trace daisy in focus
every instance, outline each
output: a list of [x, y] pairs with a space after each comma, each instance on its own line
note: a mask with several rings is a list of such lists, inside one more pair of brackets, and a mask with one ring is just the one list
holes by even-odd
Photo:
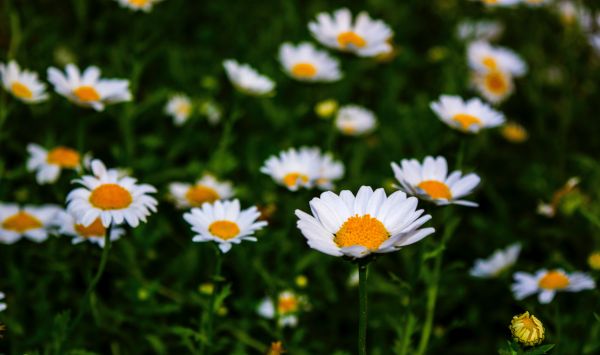
[[305, 298], [297, 295], [293, 291], [287, 290], [280, 293], [277, 298], [276, 305], [271, 298], [267, 297], [262, 300], [258, 307], [257, 313], [263, 317], [269, 319], [273, 319], [277, 318], [278, 324], [282, 327], [295, 327], [298, 323], [298, 314], [302, 309], [306, 307], [307, 303]]
[[366, 108], [356, 105], [344, 105], [338, 111], [335, 120], [335, 124], [339, 131], [345, 135], [354, 136], [360, 136], [369, 133], [375, 129], [377, 125], [377, 121], [374, 113]]
[[255, 69], [246, 64], [241, 64], [234, 60], [228, 59], [223, 62], [226, 73], [233, 86], [242, 93], [254, 96], [265, 96], [273, 93], [275, 87], [275, 83], [267, 77], [258, 73]]
[[90, 66], [81, 73], [78, 67], [73, 64], [68, 64], [65, 70], [65, 74], [56, 68], [52, 67], [48, 69], [48, 79], [54, 86], [54, 90], [58, 93], [79, 106], [92, 108], [97, 111], [103, 111], [106, 105], [130, 101], [132, 100], [132, 96], [129, 90], [129, 81], [118, 79], [100, 79], [100, 69], [94, 66]]
[[437, 102], [432, 102], [430, 105], [431, 108], [443, 122], [451, 127], [466, 133], [477, 133], [483, 128], [489, 128], [496, 127], [504, 123], [505, 119], [503, 114], [495, 110], [487, 104], [476, 98], [465, 101], [461, 98], [457, 96], [442, 95]]
[[156, 4], [163, 0], [114, 0], [117, 1], [122, 6], [120, 7], [129, 8], [130, 10], [137, 11], [150, 12], [155, 4]]
[[533, 274], [522, 272], [518, 272], [514, 274], [514, 282], [511, 288], [516, 299], [521, 300], [529, 296], [537, 293], [539, 302], [543, 304], [551, 303], [556, 293], [564, 291], [569, 292], [578, 292], [589, 289], [594, 289], [596, 285], [594, 280], [586, 273], [578, 272], [567, 273], [561, 269], [549, 270], [543, 269]]
[[341, 79], [342, 75], [339, 68], [339, 61], [328, 54], [327, 52], [316, 49], [311, 43], [303, 42], [296, 46], [290, 43], [285, 43], [281, 45], [279, 52], [279, 60], [285, 72], [291, 77], [299, 81], [314, 82], [333, 82]]
[[403, 247], [417, 242], [434, 232], [434, 228], [419, 228], [430, 219], [431, 215], [423, 215], [423, 210], [417, 210], [418, 199], [411, 197], [407, 197], [403, 191], [397, 191], [387, 197], [383, 187], [373, 191], [371, 187], [362, 186], [356, 195], [345, 189], [338, 195], [330, 191], [325, 192], [310, 201], [311, 215], [297, 209], [295, 213], [298, 218], [297, 226], [307, 240], [309, 246], [323, 253], [334, 256], [346, 256], [352, 258], [363, 258], [373, 253], [387, 253], [396, 251]]
[[527, 65], [515, 52], [505, 47], [493, 46], [484, 41], [475, 41], [468, 46], [467, 55], [470, 67], [477, 72], [498, 71], [510, 74], [511, 76], [518, 77], [523, 76], [527, 71]]
[[260, 216], [258, 209], [254, 206], [241, 211], [240, 201], [236, 199], [231, 201], [216, 201], [213, 203], [205, 203], [199, 208], [193, 208], [189, 213], [185, 213], [183, 217], [191, 226], [192, 231], [198, 234], [192, 240], [195, 242], [204, 242], [213, 241], [218, 243], [218, 247], [223, 253], [227, 253], [231, 248], [233, 244], [240, 244], [243, 240], [252, 241], [257, 241], [253, 234], [267, 225], [267, 221], [256, 221]]
[[462, 40], [480, 40], [491, 41], [496, 39], [500, 37], [504, 30], [504, 26], [500, 22], [487, 20], [482, 20], [480, 21], [464, 21], [460, 23], [457, 28], [457, 33], [458, 37]]
[[103, 227], [107, 228], [112, 224], [121, 224], [125, 222], [135, 229], [141, 221], [146, 223], [146, 217], [157, 210], [158, 201], [148, 194], [157, 192], [153, 186], [146, 184], [138, 184], [136, 179], [128, 176], [119, 176], [119, 172], [114, 169], [107, 169], [100, 160], [92, 160], [91, 165], [92, 175], [85, 175], [73, 182], [83, 185], [70, 192], [67, 197], [67, 211], [75, 217], [78, 223], [85, 227], [89, 227], [99, 218]]
[[485, 278], [493, 278], [498, 276], [503, 272], [513, 266], [517, 260], [521, 250], [521, 246], [519, 243], [515, 243], [504, 249], [497, 250], [487, 259], [477, 259], [474, 265], [470, 271], [470, 275], [474, 277]]
[[36, 171], [36, 179], [39, 184], [55, 183], [58, 179], [63, 169], [67, 169], [79, 171], [81, 168], [82, 160], [81, 156], [76, 150], [62, 146], [58, 146], [50, 150], [47, 150], [36, 144], [31, 143], [26, 147], [30, 155], [27, 164], [27, 170], [31, 172]]
[[177, 207], [182, 208], [198, 207], [206, 202], [211, 203], [218, 200], [224, 200], [233, 197], [233, 191], [232, 184], [226, 181], [222, 182], [218, 180], [213, 176], [209, 174], [206, 174], [194, 184], [176, 182], [169, 184], [169, 191], [171, 196], [174, 200]]
[[191, 115], [193, 106], [191, 101], [189, 97], [183, 94], [176, 94], [169, 99], [165, 108], [165, 113], [173, 118], [173, 121], [176, 126], [180, 126], [184, 124], [188, 119]]
[[374, 20], [365, 12], [360, 12], [354, 21], [351, 12], [346, 8], [335, 11], [333, 15], [326, 13], [319, 13], [315, 21], [310, 22], [308, 26], [310, 31], [314, 38], [324, 45], [330, 48], [353, 53], [362, 57], [373, 57], [391, 52], [393, 48], [389, 41], [393, 35], [391, 28], [381, 20]]
[[60, 210], [57, 206], [47, 205], [37, 207], [31, 206], [26, 206], [21, 208], [15, 204], [6, 204], [0, 203], [0, 243], [7, 244], [12, 244], [18, 241], [23, 237], [35, 242], [40, 243], [46, 240], [49, 235], [48, 231], [57, 214]]
[[[78, 223], [74, 216], [65, 211], [60, 211], [57, 215], [55, 225], [58, 229], [58, 233], [62, 235], [67, 235], [73, 237], [72, 244], [78, 244], [87, 241], [96, 244], [102, 248], [105, 246], [105, 237], [107, 232], [107, 228], [103, 226], [100, 217], [93, 221], [90, 225], [86, 227]], [[110, 230], [110, 238], [111, 242], [119, 239], [125, 232], [124, 228], [112, 227]]]
[[406, 160], [402, 160], [399, 165], [394, 162], [391, 165], [396, 178], [399, 182], [401, 188], [408, 193], [433, 202], [439, 205], [455, 204], [472, 207], [478, 207], [477, 203], [459, 199], [473, 192], [480, 182], [480, 177], [473, 173], [468, 174], [463, 176], [461, 171], [455, 171], [448, 175], [448, 171], [446, 159], [440, 156], [436, 157], [427, 156], [422, 164], [415, 159]]
[[48, 95], [46, 93], [46, 85], [39, 80], [37, 73], [24, 69], [20, 69], [19, 64], [14, 61], [10, 61], [8, 64], [0, 63], [0, 75], [2, 79], [2, 84], [7, 92], [11, 94], [16, 98], [26, 103], [31, 104], [39, 103], [47, 99]]

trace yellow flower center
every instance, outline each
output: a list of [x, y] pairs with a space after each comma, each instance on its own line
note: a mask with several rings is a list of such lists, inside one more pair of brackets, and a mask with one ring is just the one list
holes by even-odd
[[309, 179], [307, 175], [296, 172], [286, 174], [283, 178], [283, 182], [286, 186], [290, 188], [296, 186], [300, 181], [304, 184], [308, 183]]
[[4, 220], [2, 226], [4, 229], [14, 231], [18, 233], [22, 233], [32, 229], [37, 229], [42, 227], [43, 223], [39, 219], [24, 211], [20, 211]]
[[213, 202], [219, 199], [219, 195], [214, 189], [201, 185], [197, 185], [190, 187], [186, 193], [185, 197], [192, 206], [199, 206], [206, 202]]
[[504, 74], [498, 71], [491, 71], [485, 76], [484, 80], [485, 86], [488, 90], [494, 94], [499, 95], [503, 95], [507, 92], [509, 88], [509, 84], [508, 79]]
[[142, 7], [149, 3], [151, 1], [149, 0], [129, 0], [129, 2], [130, 4], [138, 7]]
[[34, 96], [32, 92], [28, 87], [23, 84], [19, 82], [13, 82], [11, 86], [11, 90], [14, 96], [24, 99], [30, 99]]
[[359, 245], [371, 250], [377, 250], [382, 243], [389, 238], [390, 235], [383, 223], [367, 214], [362, 216], [356, 215], [347, 219], [335, 235], [334, 242], [341, 248]]
[[47, 160], [47, 163], [57, 165], [64, 168], [76, 168], [79, 166], [80, 156], [78, 152], [72, 149], [64, 147], [56, 147], [48, 152], [46, 160]]
[[94, 87], [90, 86], [81, 86], [79, 87], [73, 91], [74, 95], [80, 100], [84, 102], [96, 101], [100, 100], [100, 96], [96, 89]]
[[465, 114], [461, 113], [462, 114], [458, 114], [454, 115], [452, 119], [460, 124], [462, 129], [466, 131], [467, 130], [473, 125], [481, 126], [482, 124], [481, 120], [479, 118], [469, 114]]
[[540, 288], [553, 290], [566, 288], [570, 282], [568, 277], [563, 273], [559, 271], [548, 271], [539, 281], [539, 286]]
[[211, 234], [224, 240], [228, 240], [233, 238], [237, 236], [240, 232], [239, 226], [234, 222], [229, 221], [225, 220], [220, 220], [212, 223], [211, 224], [208, 229]]
[[359, 35], [354, 32], [350, 31], [346, 32], [344, 32], [339, 34], [337, 38], [337, 40], [339, 44], [342, 48], [346, 48], [350, 45], [351, 45], [357, 48], [361, 48], [365, 46], [366, 44], [366, 40]]
[[497, 62], [494, 57], [489, 56], [485, 56], [487, 57], [483, 58], [482, 63], [485, 67], [491, 70], [493, 70], [497, 69]]
[[182, 103], [177, 106], [176, 110], [175, 110], [178, 115], [183, 116], [189, 116], [189, 115], [191, 111], [191, 105], [187, 103]]
[[84, 238], [104, 237], [106, 233], [106, 228], [102, 224], [100, 218], [97, 218], [92, 224], [86, 227], [80, 224], [75, 224], [74, 228], [79, 235]]
[[588, 263], [592, 269], [596, 270], [600, 270], [600, 252], [593, 252], [588, 258]]
[[280, 315], [284, 315], [288, 313], [292, 313], [297, 311], [298, 309], [298, 301], [296, 297], [292, 295], [288, 295], [286, 296], [280, 296], [278, 300], [278, 312]]
[[451, 192], [448, 186], [444, 183], [439, 181], [433, 180], [425, 180], [417, 185], [420, 189], [424, 190], [432, 199], [442, 199], [451, 200], [452, 196]]
[[104, 184], [95, 188], [91, 193], [89, 200], [93, 206], [103, 210], [114, 210], [127, 208], [132, 203], [133, 199], [129, 191], [117, 184]]
[[291, 69], [292, 74], [297, 77], [304, 78], [310, 78], [314, 77], [317, 73], [317, 69], [313, 64], [309, 63], [296, 63]]

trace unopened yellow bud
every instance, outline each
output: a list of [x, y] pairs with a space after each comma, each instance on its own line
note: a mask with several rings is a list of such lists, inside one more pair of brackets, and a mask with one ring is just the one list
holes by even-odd
[[540, 320], [534, 316], [529, 314], [529, 311], [513, 317], [509, 328], [515, 341], [519, 342], [526, 346], [532, 346], [540, 344], [544, 340], [545, 330]]

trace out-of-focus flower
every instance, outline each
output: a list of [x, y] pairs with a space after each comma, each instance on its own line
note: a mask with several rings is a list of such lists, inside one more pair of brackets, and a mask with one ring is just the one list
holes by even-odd
[[480, 184], [480, 177], [473, 173], [468, 174], [463, 176], [461, 171], [455, 171], [448, 175], [448, 169], [446, 159], [440, 156], [436, 157], [427, 156], [421, 165], [416, 159], [402, 160], [399, 165], [394, 162], [391, 165], [396, 178], [404, 191], [423, 199], [431, 201], [439, 205], [455, 204], [477, 208], [478, 204], [474, 202], [462, 200], [460, 198], [469, 194]]
[[363, 186], [359, 190], [356, 196], [346, 189], [338, 195], [330, 191], [322, 193], [319, 198], [313, 198], [310, 202], [312, 216], [300, 210], [295, 210], [298, 218], [297, 226], [307, 240], [310, 247], [328, 255], [337, 256], [347, 256], [353, 258], [362, 258], [374, 253], [389, 253], [419, 241], [434, 232], [433, 228], [419, 228], [430, 219], [431, 215], [422, 215], [424, 210], [417, 210], [418, 199], [411, 197], [407, 197], [403, 191], [396, 191], [388, 197], [382, 187], [374, 191], [371, 187]]
[[538, 293], [538, 299], [540, 303], [545, 304], [550, 303], [553, 299], [556, 293], [561, 291], [572, 292], [579, 292], [583, 290], [595, 288], [595, 282], [588, 274], [581, 272], [577, 272], [567, 273], [561, 269], [550, 270], [542, 269], [533, 274], [522, 272], [517, 272], [513, 275], [515, 281], [511, 287], [516, 299], [521, 300], [531, 295]]
[[46, 93], [46, 85], [39, 80], [37, 73], [25, 69], [21, 69], [18, 63], [14, 61], [10, 61], [8, 64], [0, 63], [0, 74], [3, 86], [6, 90], [16, 98], [28, 104], [33, 104], [41, 102], [47, 99], [48, 95]]
[[67, 64], [65, 71], [66, 75], [58, 69], [53, 67], [48, 69], [48, 79], [54, 86], [54, 90], [59, 94], [65, 97], [72, 102], [83, 107], [90, 107], [97, 111], [102, 111], [107, 104], [113, 104], [132, 100], [132, 96], [129, 90], [129, 81], [117, 79], [100, 79], [101, 72], [99, 68], [94, 66], [89, 66], [82, 74], [76, 65], [72, 64]]
[[114, 0], [117, 1], [122, 6], [120, 7], [129, 8], [130, 10], [137, 11], [150, 12], [155, 4], [156, 4], [162, 1], [163, 0]]
[[591, 269], [596, 270], [600, 270], [600, 251], [596, 251], [592, 253], [589, 256], [587, 260], [589, 265]]
[[0, 243], [7, 244], [12, 244], [18, 241], [23, 237], [35, 242], [40, 243], [44, 241], [48, 238], [50, 228], [57, 214], [60, 210], [59, 206], [49, 205], [45, 205], [37, 207], [31, 206], [26, 206], [22, 208], [15, 204], [6, 204], [0, 203]]
[[55, 183], [58, 179], [62, 170], [65, 169], [80, 170], [82, 161], [80, 154], [77, 151], [67, 147], [61, 146], [56, 147], [50, 150], [47, 150], [36, 144], [30, 143], [27, 147], [30, 156], [27, 162], [27, 171], [36, 171], [36, 179], [39, 184]]
[[576, 188], [580, 181], [579, 177], [571, 177], [565, 184], [565, 185], [553, 193], [552, 199], [549, 203], [539, 202], [537, 209], [537, 213], [550, 218], [555, 216], [557, 210], [566, 197], [576, 191]]
[[460, 39], [466, 41], [478, 40], [489, 41], [495, 40], [501, 36], [504, 30], [503, 24], [497, 21], [485, 20], [479, 21], [464, 21], [460, 23], [457, 28], [457, 34]]
[[[74, 216], [65, 211], [60, 211], [53, 222], [58, 229], [58, 233], [62, 235], [68, 235], [73, 237], [72, 244], [78, 244], [87, 241], [96, 244], [102, 248], [105, 246], [105, 237], [107, 232], [107, 228], [103, 226], [99, 217], [93, 223], [86, 227], [78, 223]], [[111, 242], [119, 239], [119, 238], [126, 233], [124, 229], [113, 226], [110, 230], [110, 237]]]
[[489, 70], [491, 71], [474, 72], [472, 76], [472, 83], [477, 91], [488, 101], [494, 104], [498, 104], [505, 100], [514, 92], [514, 85], [513, 78], [509, 73], [498, 70]]
[[467, 55], [470, 67], [477, 72], [500, 71], [518, 77], [524, 75], [527, 71], [527, 65], [515, 52], [505, 47], [493, 46], [484, 41], [475, 41], [468, 45]]
[[509, 328], [514, 339], [516, 341], [526, 346], [534, 346], [539, 344], [544, 340], [545, 330], [541, 321], [533, 315], [530, 315], [528, 311], [524, 313], [513, 317]]
[[262, 300], [258, 307], [258, 314], [263, 317], [269, 319], [273, 319], [277, 318], [279, 325], [282, 326], [295, 327], [298, 322], [298, 314], [307, 307], [307, 301], [305, 297], [300, 296], [289, 290], [287, 290], [282, 292], [278, 295], [276, 304], [274, 304], [273, 300], [268, 297]]
[[199, 208], [194, 208], [188, 213], [184, 213], [184, 218], [191, 226], [192, 231], [198, 234], [191, 240], [195, 242], [204, 242], [213, 241], [218, 243], [218, 246], [223, 253], [229, 252], [233, 244], [240, 244], [243, 240], [252, 241], [257, 241], [253, 234], [267, 225], [267, 221], [257, 221], [260, 214], [255, 206], [244, 210], [240, 210], [240, 201], [236, 199], [231, 201], [216, 201], [213, 203], [205, 203]]
[[214, 291], [214, 284], [209, 282], [205, 282], [207, 283], [202, 283], [199, 287], [200, 294], [201, 293], [207, 295], [211, 295]]
[[332, 99], [326, 99], [328, 100], [321, 101], [316, 104], [315, 108], [315, 112], [319, 117], [324, 118], [328, 118], [332, 116], [337, 110], [339, 106], [337, 101]]
[[308, 284], [308, 278], [304, 275], [298, 275], [295, 279], [295, 283], [298, 287], [303, 288], [305, 288]]
[[214, 125], [218, 124], [221, 120], [222, 116], [222, 110], [217, 103], [212, 100], [204, 100], [199, 106], [199, 113], [207, 118], [209, 124]]
[[273, 93], [275, 87], [275, 83], [267, 77], [258, 73], [255, 69], [246, 64], [241, 64], [234, 60], [228, 59], [223, 62], [226, 73], [233, 86], [241, 92], [253, 96], [264, 96]]
[[321, 154], [319, 150], [320, 160], [319, 176], [315, 182], [318, 188], [322, 190], [328, 190], [334, 188], [334, 184], [333, 182], [342, 178], [345, 172], [344, 164], [340, 161], [334, 160], [333, 156], [329, 153]]
[[482, 278], [493, 278], [498, 276], [503, 272], [515, 264], [521, 250], [521, 246], [519, 243], [515, 243], [502, 250], [497, 250], [487, 259], [477, 259], [474, 265], [470, 271], [471, 276]]
[[483, 128], [490, 128], [498, 126], [505, 122], [504, 115], [500, 112], [495, 110], [487, 104], [476, 98], [465, 101], [460, 97], [456, 96], [442, 95], [439, 100], [430, 104], [431, 108], [443, 122], [453, 128], [466, 133], [477, 133]]
[[376, 128], [377, 122], [375, 115], [373, 112], [363, 107], [356, 105], [344, 105], [338, 110], [335, 121], [336, 126], [340, 132], [346, 135], [355, 136], [363, 135], [371, 132]]
[[171, 97], [167, 103], [165, 109], [165, 113], [173, 117], [173, 121], [176, 126], [180, 126], [184, 124], [188, 119], [191, 115], [193, 107], [190, 99], [187, 95], [181, 94], [176, 94]]
[[170, 195], [174, 198], [176, 206], [180, 208], [198, 207], [207, 202], [211, 203], [217, 200], [225, 200], [234, 196], [232, 184], [228, 181], [220, 181], [210, 174], [206, 174], [194, 184], [176, 182], [169, 184], [169, 189]]
[[473, 0], [476, 1], [481, 1], [484, 5], [492, 7], [502, 7], [513, 6], [519, 3], [522, 0]]
[[280, 355], [286, 352], [284, 349], [281, 341], [276, 341], [278, 342], [272, 342], [268, 350], [267, 351], [266, 355]]
[[74, 181], [82, 186], [70, 192], [67, 197], [67, 211], [76, 217], [77, 222], [87, 228], [99, 218], [106, 229], [113, 223], [117, 225], [126, 222], [132, 227], [137, 227], [141, 221], [146, 222], [146, 217], [156, 211], [157, 201], [148, 194], [157, 192], [153, 186], [146, 184], [138, 184], [136, 179], [128, 176], [120, 177], [116, 169], [107, 169], [100, 160], [93, 160], [91, 164], [93, 175], [86, 175]]
[[310, 31], [314, 38], [327, 47], [343, 51], [350, 52], [362, 57], [372, 57], [389, 52], [393, 49], [388, 40], [393, 36], [393, 32], [389, 26], [380, 20], [374, 20], [365, 12], [360, 12], [353, 22], [352, 13], [346, 8], [335, 11], [333, 15], [326, 13], [319, 13], [315, 21], [310, 22], [308, 26]]
[[359, 272], [357, 268], [355, 268], [348, 277], [347, 284], [350, 287], [357, 287], [359, 284]]
[[526, 129], [520, 124], [513, 121], [510, 121], [505, 123], [502, 127], [500, 131], [503, 137], [508, 141], [512, 143], [520, 143], [525, 142], [528, 138], [528, 133]]
[[290, 43], [285, 43], [280, 47], [279, 54], [279, 60], [285, 72], [291, 77], [297, 80], [308, 82], [332, 82], [341, 79], [342, 75], [339, 68], [339, 61], [328, 54], [327, 52], [316, 49], [311, 43], [303, 42], [296, 46]]
[[[2, 302], [0, 302], [0, 312], [5, 311], [7, 307], [6, 303]], [[5, 298], [5, 294], [2, 292], [0, 292], [0, 300], [4, 300]]]

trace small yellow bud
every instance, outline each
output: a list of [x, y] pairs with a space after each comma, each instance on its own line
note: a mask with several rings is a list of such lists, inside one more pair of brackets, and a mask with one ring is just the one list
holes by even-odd
[[591, 269], [596, 270], [600, 270], [600, 251], [596, 251], [589, 255], [588, 259], [588, 263]]
[[272, 342], [268, 350], [267, 351], [266, 355], [280, 355], [287, 351], [283, 350], [282, 342], [280, 341], [276, 342]]
[[544, 340], [545, 330], [540, 320], [534, 316], [529, 314], [529, 311], [513, 317], [509, 328], [515, 341], [519, 342], [526, 346], [532, 346], [540, 344]]
[[521, 143], [527, 140], [528, 134], [525, 128], [521, 125], [515, 122], [508, 122], [502, 127], [501, 132], [502, 136], [508, 141], [512, 143]]
[[319, 117], [324, 118], [328, 118], [332, 116], [337, 110], [339, 106], [337, 101], [332, 99], [328, 99], [320, 102], [315, 106], [315, 112]]
[[211, 283], [204, 283], [200, 285], [198, 289], [200, 293], [207, 295], [211, 295], [214, 291], [214, 285]]
[[308, 284], [308, 279], [307, 277], [303, 275], [300, 275], [296, 277], [295, 282], [297, 286], [301, 288], [305, 288]]

